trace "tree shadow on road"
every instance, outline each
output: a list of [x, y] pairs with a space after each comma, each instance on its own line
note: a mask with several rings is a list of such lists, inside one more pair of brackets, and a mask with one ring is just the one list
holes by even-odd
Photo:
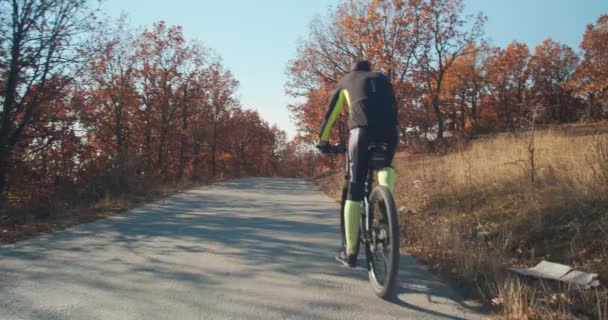
[[[250, 181], [227, 182], [209, 188], [190, 191], [112, 218], [32, 239], [0, 249], [0, 258], [5, 262], [0, 268], [0, 274], [22, 281], [46, 283], [52, 286], [71, 284], [85, 289], [75, 289], [74, 295], [82, 294], [86, 288], [108, 292], [123, 291], [124, 299], [145, 299], [134, 303], [153, 303], [157, 296], [141, 292], [146, 286], [165, 281], [197, 291], [222, 286], [225, 281], [246, 280], [271, 273], [282, 275], [280, 279], [264, 279], [269, 284], [278, 280], [289, 291], [289, 281], [297, 281], [303, 285], [329, 289], [340, 287], [345, 276], [350, 281], [367, 281], [367, 273], [360, 270], [345, 270], [333, 261], [338, 245], [338, 221], [336, 204], [330, 200], [318, 202], [318, 192], [301, 180], [282, 182], [275, 179], [257, 179], [254, 190]], [[443, 312], [443, 306], [455, 307], [443, 300], [460, 301], [453, 293], [420, 269], [410, 267], [412, 260], [402, 256], [399, 289], [394, 301], [395, 305], [439, 318], [460, 319]], [[268, 297], [260, 297], [254, 302], [265, 304], [283, 314], [292, 313], [304, 317], [322, 318], [321, 313], [305, 313], [301, 310], [274, 307]], [[236, 291], [230, 296], [245, 303], [254, 303], [250, 294]], [[318, 301], [312, 300], [308, 303], [318, 309], [337, 309], [349, 307], [341, 304], [325, 306]], [[428, 305], [428, 301], [420, 301], [420, 297], [442, 300], [432, 302], [437, 311], [419, 305]], [[197, 298], [179, 302], [188, 305], [201, 304]], [[207, 259], [221, 257], [226, 267]], [[175, 300], [174, 292], [158, 293]], [[6, 289], [0, 289], [0, 298], [10, 295]], [[10, 284], [0, 277], [0, 288]], [[370, 287], [368, 299], [375, 299]], [[231, 264], [241, 266], [236, 272]], [[27, 265], [28, 269], [19, 269], [19, 265]]]

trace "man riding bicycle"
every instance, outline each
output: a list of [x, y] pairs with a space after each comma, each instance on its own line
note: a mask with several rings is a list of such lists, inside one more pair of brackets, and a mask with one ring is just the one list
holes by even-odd
[[362, 60], [353, 63], [351, 69], [338, 83], [335, 91], [330, 99], [324, 119], [321, 126], [318, 146], [321, 151], [330, 147], [328, 143], [330, 131], [336, 119], [340, 114], [345, 103], [349, 106], [349, 117], [348, 124], [350, 132], [348, 147], [348, 155], [349, 167], [347, 186], [347, 196], [343, 212], [344, 229], [346, 241], [336, 259], [349, 267], [356, 267], [358, 250], [358, 235], [361, 211], [360, 203], [365, 196], [364, 192], [369, 160], [369, 151], [368, 147], [370, 143], [387, 143], [386, 167], [378, 171], [378, 183], [387, 187], [392, 193], [394, 186], [394, 171], [391, 165], [399, 139], [399, 131], [397, 115], [397, 107], [392, 86], [388, 78], [380, 72], [372, 72], [369, 61]]

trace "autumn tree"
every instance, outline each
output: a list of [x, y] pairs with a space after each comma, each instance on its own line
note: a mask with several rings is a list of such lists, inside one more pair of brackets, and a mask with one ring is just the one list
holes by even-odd
[[[317, 17], [311, 25], [309, 37], [299, 46], [297, 58], [290, 62], [289, 71], [290, 80], [287, 85], [288, 92], [295, 96], [304, 98], [304, 102], [290, 106], [299, 128], [307, 137], [313, 137], [320, 122], [327, 96], [340, 77], [347, 72], [351, 61], [358, 59], [366, 59], [372, 62], [374, 69], [384, 72], [390, 79], [395, 89], [397, 103], [403, 118], [402, 125], [412, 130], [401, 130], [405, 132], [415, 132], [413, 137], [421, 136], [432, 128], [432, 122], [436, 123], [440, 131], [444, 132], [444, 123], [439, 105], [441, 88], [445, 74], [457, 57], [467, 55], [472, 43], [480, 37], [484, 16], [477, 16], [469, 30], [465, 22], [469, 17], [462, 16], [463, 6], [462, 1], [399, 1], [359, 1], [351, 0], [339, 5], [326, 21]], [[434, 109], [430, 110], [427, 101], [435, 101], [429, 105]]]
[[341, 76], [348, 72], [352, 61], [359, 59], [366, 59], [372, 62], [374, 69], [384, 71], [394, 84], [398, 103], [402, 104], [407, 100], [406, 96], [410, 91], [407, 83], [414, 61], [414, 53], [418, 43], [418, 34], [415, 28], [420, 9], [418, 1], [393, 0], [389, 1], [370, 1], [352, 0], [339, 5], [335, 11], [331, 13], [329, 22], [319, 17], [314, 20], [311, 25], [309, 38], [301, 43], [298, 49], [298, 57], [290, 62], [288, 72], [290, 81], [287, 86], [288, 93], [297, 97], [302, 97], [307, 101], [290, 106], [299, 129], [310, 139], [314, 137], [324, 113], [323, 109], [334, 86]]
[[484, 90], [486, 86], [486, 65], [488, 48], [468, 48], [469, 54], [460, 57], [455, 60], [451, 69], [446, 72], [445, 80], [446, 84], [442, 93], [442, 100], [447, 101], [449, 105], [450, 126], [448, 130], [462, 132], [468, 129], [474, 131], [478, 128], [479, 108], [480, 101]]
[[[525, 44], [514, 41], [505, 48], [490, 49], [482, 35], [486, 19], [483, 14], [465, 15], [464, 0], [345, 0], [324, 17], [317, 17], [312, 21], [308, 35], [299, 45], [296, 58], [288, 64], [287, 93], [297, 98], [289, 107], [301, 138], [308, 143], [315, 141], [328, 97], [336, 83], [347, 71], [352, 60], [363, 59], [371, 61], [374, 68], [388, 75], [395, 89], [402, 132], [401, 140], [409, 147], [427, 146], [421, 149], [432, 150], [436, 146], [434, 140], [443, 138], [447, 133], [458, 134], [515, 129], [531, 119], [532, 110], [541, 111], [535, 118], [535, 122], [568, 122], [580, 119], [583, 103], [587, 103], [589, 119], [600, 116], [606, 109], [605, 56], [606, 15], [600, 17], [595, 25], [589, 25], [582, 46], [585, 56], [579, 68], [577, 55], [571, 48], [548, 39], [536, 48], [533, 55]], [[336, 140], [342, 138], [335, 130], [329, 139]]]
[[207, 83], [208, 71], [208, 66], [210, 55], [205, 48], [198, 44], [188, 47], [189, 54], [188, 57], [180, 67], [179, 65], [178, 74], [181, 76], [180, 85], [177, 89], [178, 93], [178, 97], [181, 111], [179, 130], [180, 141], [179, 146], [179, 159], [177, 173], [177, 179], [183, 179], [187, 165], [196, 156], [188, 152], [195, 144], [202, 142], [203, 136], [201, 136], [199, 130], [205, 125], [201, 125], [202, 116], [206, 111], [208, 107], [205, 102], [208, 93], [206, 89], [211, 86]]
[[[81, 138], [83, 134], [82, 129], [76, 125], [77, 118], [74, 112], [84, 106], [82, 94], [74, 82], [67, 85], [61, 81], [48, 81], [46, 86], [62, 86], [61, 90], [62, 94], [43, 100], [32, 113], [29, 123], [24, 129], [20, 140], [14, 147], [10, 170], [7, 175], [10, 182], [7, 189], [10, 207], [26, 205], [36, 211], [49, 205], [52, 199], [64, 204], [70, 201], [66, 195], [72, 195], [74, 190], [80, 185], [93, 149], [90, 145], [83, 144]], [[36, 214], [45, 214], [42, 210]], [[11, 219], [18, 218], [13, 215]]]
[[530, 76], [529, 64], [531, 55], [526, 44], [514, 41], [508, 45], [505, 49], [496, 48], [490, 57], [487, 64], [488, 106], [493, 111], [494, 121], [487, 119], [490, 125], [503, 130], [516, 128], [522, 118], [527, 118], [529, 111], [524, 108], [524, 98], [528, 87], [528, 83]]
[[[0, 78], [2, 111], [0, 115], [0, 196], [3, 200], [7, 184], [7, 175], [12, 165], [11, 161], [20, 156], [14, 153], [16, 146], [23, 140], [35, 114], [62, 94], [67, 85], [74, 80], [78, 66], [77, 62], [78, 35], [87, 30], [92, 18], [86, 0], [1, 0], [0, 5]], [[0, 199], [0, 207], [4, 206], [5, 201]]]
[[475, 49], [474, 42], [482, 37], [485, 18], [481, 13], [476, 16], [468, 15], [463, 15], [464, 5], [463, 0], [430, 0], [422, 1], [423, 7], [417, 30], [421, 33], [422, 44], [418, 49], [416, 54], [419, 70], [422, 74], [434, 113], [437, 126], [437, 137], [441, 140], [444, 136], [445, 129], [444, 114], [442, 110], [441, 95], [446, 73], [450, 70], [456, 60], [460, 57], [472, 54]]
[[257, 175], [266, 176], [272, 175], [275, 138], [273, 131], [266, 122], [262, 119], [257, 111], [251, 110], [243, 110], [239, 108], [234, 108], [224, 127], [226, 134], [223, 138], [224, 144], [223, 148], [231, 157], [234, 176], [253, 176]]
[[342, 47], [349, 52], [349, 58], [351, 62], [356, 59], [367, 59], [379, 70], [384, 71], [390, 80], [397, 85], [404, 82], [408, 76], [414, 61], [414, 55], [421, 37], [417, 30], [419, 17], [422, 7], [418, 1], [395, 0], [391, 1], [376, 1], [367, 2], [361, 1], [350, 1], [339, 7], [336, 22], [340, 26], [341, 34], [345, 43]]
[[141, 64], [142, 82], [140, 89], [145, 102], [142, 111], [145, 122], [144, 130], [145, 136], [145, 148], [148, 160], [148, 169], [154, 168], [157, 172], [164, 174], [169, 169], [165, 160], [169, 155], [170, 148], [168, 138], [175, 133], [176, 121], [178, 117], [180, 104], [175, 90], [181, 85], [181, 79], [178, 69], [188, 57], [188, 53], [183, 36], [182, 28], [178, 26], [168, 26], [162, 21], [154, 24], [153, 30], [145, 30], [139, 45], [139, 55], [141, 55]]
[[297, 136], [288, 143], [288, 155], [290, 159], [289, 163], [291, 167], [291, 171], [295, 174], [296, 177], [308, 177], [313, 176], [321, 172], [322, 169], [328, 167], [327, 157], [320, 154], [314, 150], [304, 137], [300, 136]]
[[210, 132], [210, 158], [211, 176], [214, 177], [217, 175], [217, 165], [218, 153], [223, 146], [221, 144], [221, 132], [222, 126], [229, 117], [232, 110], [239, 107], [239, 103], [235, 96], [236, 90], [239, 84], [230, 71], [225, 69], [220, 63], [215, 63], [210, 66], [208, 81], [210, 85], [207, 103], [207, 122]]
[[571, 84], [578, 95], [585, 99], [588, 106], [587, 116], [590, 120], [608, 116], [608, 15], [604, 14], [598, 18], [595, 24], [589, 24], [586, 29], [581, 46], [583, 53], [583, 58], [577, 70], [576, 75]]
[[[215, 177], [273, 176], [279, 167], [278, 151], [287, 149], [284, 133], [268, 125], [256, 111], [241, 109], [237, 96], [238, 82], [216, 54], [196, 42], [185, 41], [181, 27], [158, 22], [150, 28], [137, 32], [126, 25], [124, 16], [115, 22], [102, 23], [94, 31], [85, 1], [67, 0], [50, 1], [0, 0], [0, 84], [2, 88], [0, 122], [0, 179], [3, 197], [0, 224], [16, 219], [6, 219], [5, 212], [34, 212], [37, 217], [75, 205], [91, 204], [108, 195], [130, 196], [146, 194], [159, 185], [187, 179], [206, 181]], [[11, 214], [16, 218], [26, 215]]]
[[543, 43], [536, 47], [535, 52], [530, 61], [530, 74], [533, 85], [531, 89], [533, 102], [542, 108], [545, 121], [563, 123], [567, 121], [575, 120], [578, 114], [577, 106], [580, 104], [574, 98], [573, 90], [567, 84], [573, 77], [577, 67], [579, 58], [571, 48], [565, 45], [555, 42], [551, 38], [547, 38]]
[[288, 146], [289, 140], [285, 131], [280, 129], [274, 124], [271, 128], [274, 137], [273, 142], [272, 150], [273, 154], [273, 161], [272, 165], [273, 169], [273, 173], [280, 176], [289, 176], [288, 170], [285, 166], [288, 159]]
[[88, 51], [90, 57], [87, 63], [86, 80], [84, 84], [89, 96], [87, 107], [81, 110], [81, 121], [93, 135], [89, 138], [101, 152], [100, 156], [108, 159], [115, 170], [116, 186], [119, 191], [125, 186], [127, 174], [125, 166], [128, 159], [133, 158], [139, 145], [134, 124], [138, 123], [139, 101], [139, 96], [136, 90], [137, 72], [137, 57], [132, 49], [136, 44], [133, 35], [125, 22], [126, 17], [121, 17], [116, 23], [115, 28], [107, 25], [97, 31]]

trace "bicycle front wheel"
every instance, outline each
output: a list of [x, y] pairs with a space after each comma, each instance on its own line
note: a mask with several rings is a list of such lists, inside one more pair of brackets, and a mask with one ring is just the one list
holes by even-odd
[[397, 281], [400, 257], [399, 250], [399, 230], [397, 212], [395, 203], [391, 193], [385, 186], [377, 186], [373, 190], [370, 196], [369, 219], [370, 223], [368, 233], [370, 237], [368, 244], [367, 243], [369, 278], [372, 286], [377, 296], [382, 298], [386, 298], [394, 291]]

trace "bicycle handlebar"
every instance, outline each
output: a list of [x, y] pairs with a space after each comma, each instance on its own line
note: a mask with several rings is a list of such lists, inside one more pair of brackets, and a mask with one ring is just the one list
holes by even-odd
[[347, 150], [347, 145], [345, 144], [330, 144], [326, 145], [317, 145], [316, 148], [323, 153], [328, 154], [341, 154], [346, 152]]

